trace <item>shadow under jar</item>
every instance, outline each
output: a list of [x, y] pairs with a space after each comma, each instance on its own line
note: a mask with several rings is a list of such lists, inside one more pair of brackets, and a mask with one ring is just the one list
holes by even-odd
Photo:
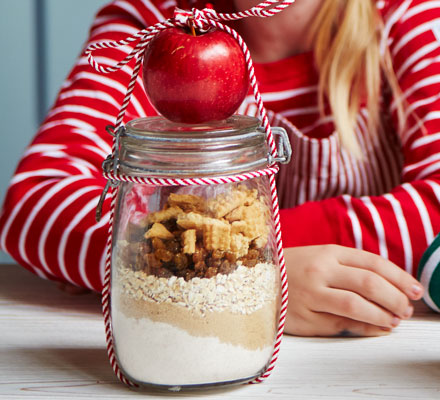
[[[111, 322], [116, 359], [125, 376], [137, 385], [173, 390], [203, 388], [251, 381], [265, 370], [271, 358], [278, 327], [280, 303], [280, 278], [272, 211], [269, 176], [263, 176], [239, 182], [197, 186], [153, 186], [137, 183], [121, 182], [116, 201], [112, 254], [111, 297]], [[133, 176], [180, 179], [211, 177], [240, 174], [267, 168], [270, 163], [265, 135], [256, 118], [235, 115], [228, 120], [205, 125], [178, 125], [160, 117], [137, 119], [128, 123], [120, 136], [118, 166], [120, 173]], [[277, 131], [285, 148], [290, 149], [285, 133]]]

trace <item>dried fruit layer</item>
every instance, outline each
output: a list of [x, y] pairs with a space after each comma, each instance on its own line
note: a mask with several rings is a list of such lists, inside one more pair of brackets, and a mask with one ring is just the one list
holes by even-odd
[[189, 194], [170, 194], [163, 209], [148, 215], [144, 226], [130, 225], [126, 241], [119, 241], [120, 255], [124, 263], [137, 271], [143, 271], [148, 275], [167, 278], [172, 276], [181, 277], [188, 281], [194, 278], [210, 278], [220, 274], [228, 274], [234, 271], [238, 265], [253, 267], [260, 262], [272, 262], [273, 255], [267, 247], [269, 232], [270, 213], [268, 207], [255, 189], [251, 190], [244, 185], [238, 185], [233, 189], [207, 201], [202, 197]]

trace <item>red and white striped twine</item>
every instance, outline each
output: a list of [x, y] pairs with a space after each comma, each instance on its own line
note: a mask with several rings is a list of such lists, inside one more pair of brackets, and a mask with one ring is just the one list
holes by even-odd
[[276, 165], [264, 169], [236, 175], [222, 176], [191, 178], [157, 178], [134, 176], [121, 174], [110, 171], [103, 172], [103, 176], [107, 179], [113, 181], [128, 182], [148, 185], [153, 186], [201, 186], [223, 184], [244, 182], [246, 180], [264, 176], [269, 176], [274, 175], [279, 171], [279, 167]]
[[[144, 29], [123, 40], [117, 41], [108, 41], [90, 44], [85, 51], [90, 65], [99, 72], [104, 73], [115, 72], [135, 58], [135, 66], [120, 110], [116, 120], [116, 130], [121, 124], [139, 73], [145, 48], [156, 35], [163, 30], [172, 27], [182, 27], [187, 26], [189, 18], [197, 29], [204, 30], [213, 27], [227, 32], [237, 41], [241, 48], [245, 57], [251, 85], [266, 136], [271, 155], [277, 158], [277, 150], [265, 108], [259, 90], [250, 53], [245, 42], [236, 31], [219, 21], [230, 21], [250, 17], [270, 17], [280, 12], [295, 2], [295, 0], [269, 0], [260, 3], [250, 9], [235, 13], [218, 13], [212, 8], [185, 10], [176, 9], [174, 17]], [[277, 334], [271, 359], [265, 371], [250, 383], [259, 383], [268, 377], [273, 369], [277, 360], [282, 338], [287, 310], [288, 294], [287, 276], [282, 243], [278, 201], [275, 180], [275, 174], [279, 170], [275, 164], [263, 170], [233, 176], [183, 179], [171, 179], [136, 177], [119, 174], [115, 172], [104, 171], [104, 175], [110, 182], [115, 183], [120, 181], [154, 185], [159, 186], [182, 185], [205, 185], [238, 182], [264, 175], [269, 176], [278, 257], [280, 266], [281, 288], [281, 307]], [[124, 375], [119, 366], [115, 356], [112, 334], [110, 311], [110, 293], [113, 217], [118, 188], [116, 187], [112, 192], [105, 272], [102, 299], [108, 355], [115, 373], [122, 382], [130, 386], [139, 386]], [[103, 67], [94, 58], [92, 53], [97, 50], [112, 48], [128, 45], [138, 41], [127, 57], [113, 66]], [[115, 153], [116, 142], [114, 139], [112, 152]]]

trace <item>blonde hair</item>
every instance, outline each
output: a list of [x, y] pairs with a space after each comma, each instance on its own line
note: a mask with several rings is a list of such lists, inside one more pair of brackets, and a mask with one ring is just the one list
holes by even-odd
[[362, 101], [366, 101], [366, 106], [369, 114], [368, 125], [369, 131], [374, 135], [382, 128], [380, 118], [380, 94], [382, 72], [386, 79], [396, 101], [399, 124], [399, 130], [403, 128], [405, 122], [401, 91], [392, 66], [391, 56], [386, 46], [384, 54], [380, 55], [381, 33], [382, 22], [373, 0], [325, 0], [311, 28], [311, 34], [310, 38], [313, 42], [316, 64], [320, 74], [319, 89], [319, 103], [321, 112], [324, 116], [324, 97], [328, 101], [334, 121], [336, 130], [344, 147], [359, 156], [360, 150], [354, 132], [356, 121]]

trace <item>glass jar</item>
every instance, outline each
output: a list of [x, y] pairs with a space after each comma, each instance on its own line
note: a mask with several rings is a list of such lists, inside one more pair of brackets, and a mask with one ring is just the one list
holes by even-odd
[[[182, 179], [182, 186], [157, 186], [126, 182], [120, 184], [116, 201], [112, 253], [111, 294], [111, 319], [114, 350], [119, 367], [126, 377], [140, 386], [152, 386], [170, 390], [231, 384], [251, 381], [265, 370], [271, 358], [278, 327], [280, 302], [280, 278], [273, 223], [269, 176], [262, 176], [236, 183], [193, 186], [186, 186], [184, 179], [234, 175], [267, 168], [273, 161], [268, 154], [265, 135], [256, 117], [234, 116], [226, 121], [194, 126], [175, 124], [161, 117], [143, 118], [129, 122], [118, 137], [117, 168], [121, 174], [140, 177]], [[285, 131], [274, 128], [274, 134], [278, 137], [280, 161], [289, 161], [290, 149]]]

